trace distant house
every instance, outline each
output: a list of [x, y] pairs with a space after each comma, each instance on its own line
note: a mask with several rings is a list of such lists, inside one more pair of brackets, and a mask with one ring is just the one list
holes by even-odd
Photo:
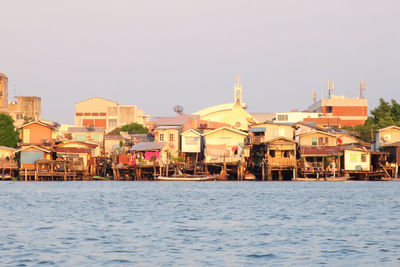
[[53, 142], [53, 131], [54, 127], [52, 126], [39, 121], [35, 121], [23, 125], [19, 127], [21, 130], [20, 137], [22, 141], [22, 147], [32, 145], [40, 145], [51, 146]]
[[319, 131], [313, 131], [315, 132], [310, 132], [302, 134], [299, 137], [299, 145], [302, 146], [336, 146], [337, 144], [337, 139], [336, 135], [325, 132]]
[[153, 131], [154, 132], [155, 140], [159, 142], [166, 142], [168, 145], [168, 149], [172, 156], [178, 156], [180, 151], [181, 151], [181, 147], [180, 136], [182, 132], [182, 126], [176, 125], [159, 125], [161, 126], [156, 126]]
[[378, 130], [376, 136], [376, 140], [375, 145], [376, 150], [379, 150], [382, 146], [386, 146], [391, 143], [400, 142], [400, 127], [396, 126], [390, 126]]
[[254, 143], [261, 143], [266, 142], [270, 140], [276, 139], [278, 137], [283, 137], [287, 139], [292, 140], [294, 139], [294, 128], [289, 124], [270, 123], [266, 122], [268, 123], [263, 123], [253, 124], [250, 128], [251, 138], [251, 142]]
[[2, 146], [0, 146], [0, 159], [10, 158], [10, 159], [14, 157], [14, 155], [17, 150], [18, 149]]
[[153, 160], [159, 161], [163, 164], [166, 164], [168, 162], [167, 157], [168, 146], [166, 142], [141, 142], [132, 146], [130, 152], [134, 154], [135, 160], [135, 165], [146, 166], [153, 166]]
[[395, 142], [383, 145], [380, 147], [380, 151], [387, 152], [389, 153], [388, 160], [391, 163], [397, 163], [398, 166], [400, 166], [400, 141], [396, 142]]
[[361, 149], [344, 149], [344, 165], [343, 167], [344, 171], [370, 171], [371, 169], [371, 156], [370, 151], [365, 150]]
[[52, 159], [52, 154], [51, 156], [52, 151], [49, 147], [37, 145], [27, 145], [16, 151], [21, 153], [20, 156], [20, 166], [21, 170], [24, 169], [35, 169], [35, 167], [36, 161], [45, 159], [50, 160]]
[[79, 142], [92, 143], [96, 144], [99, 146], [95, 156], [99, 156], [101, 151], [100, 151], [104, 144], [104, 128], [98, 127], [93, 128], [89, 127], [69, 127], [68, 132], [69, 132], [71, 136], [71, 140], [77, 141]]
[[204, 139], [206, 147], [206, 151], [205, 154], [207, 163], [224, 163], [224, 157], [226, 162], [237, 163], [241, 158], [241, 153], [243, 149], [245, 138], [249, 135], [245, 132], [241, 131], [231, 128], [227, 127], [223, 127], [206, 133], [204, 135]]
[[185, 156], [185, 161], [190, 164], [200, 160], [203, 158], [202, 151], [203, 153], [203, 132], [200, 130], [194, 129], [190, 129], [181, 134], [182, 153], [183, 152]]
[[292, 179], [295, 174], [297, 168], [296, 155], [296, 151], [297, 145], [295, 141], [291, 139], [284, 137], [276, 137], [265, 142], [265, 146], [267, 151], [265, 155], [266, 160], [267, 171], [269, 180], [272, 180], [272, 172], [274, 171], [278, 172], [278, 179], [283, 181], [283, 171], [292, 171]]
[[82, 171], [86, 170], [87, 166], [94, 164], [93, 157], [99, 154], [98, 147], [100, 146], [96, 144], [76, 141], [66, 141], [55, 146], [55, 150], [58, 156], [62, 156], [65, 159], [71, 160], [75, 170], [82, 170]]

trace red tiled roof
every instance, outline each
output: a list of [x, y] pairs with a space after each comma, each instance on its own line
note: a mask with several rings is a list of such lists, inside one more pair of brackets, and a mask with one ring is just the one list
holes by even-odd
[[301, 147], [301, 155], [308, 156], [321, 156], [334, 155], [338, 155], [343, 153], [343, 147], [331, 146], [310, 146], [306, 147]]

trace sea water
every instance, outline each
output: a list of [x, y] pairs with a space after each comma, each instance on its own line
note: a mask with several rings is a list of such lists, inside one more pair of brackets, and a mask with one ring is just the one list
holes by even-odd
[[100, 181], [96, 182], [0, 182], [0, 266], [37, 266], [41, 265], [70, 266], [234, 266], [327, 265], [331, 266], [400, 265], [400, 182], [119, 182]]

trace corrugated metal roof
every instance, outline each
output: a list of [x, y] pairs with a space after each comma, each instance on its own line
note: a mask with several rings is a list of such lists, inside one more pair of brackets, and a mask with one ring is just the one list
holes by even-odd
[[153, 129], [155, 130], [159, 130], [158, 129], [162, 130], [171, 129], [178, 129], [183, 128], [179, 125], [159, 125], [161, 126], [157, 126]]
[[264, 127], [254, 127], [250, 129], [250, 132], [256, 133], [261, 132], [265, 132], [266, 130], [266, 128]]
[[17, 149], [15, 148], [8, 147], [4, 146], [0, 146], [0, 149], [10, 150], [13, 151], [17, 151]]
[[132, 151], [145, 151], [156, 150], [160, 150], [164, 147], [166, 143], [164, 142], [141, 142], [136, 144], [129, 150]]
[[304, 156], [321, 156], [338, 155], [342, 154], [344, 148], [335, 146], [312, 146], [310, 147], [301, 147], [301, 155]]
[[85, 127], [69, 127], [68, 130], [68, 132], [74, 133], [77, 132], [104, 132], [104, 128], [100, 127], [95, 127], [91, 128]]

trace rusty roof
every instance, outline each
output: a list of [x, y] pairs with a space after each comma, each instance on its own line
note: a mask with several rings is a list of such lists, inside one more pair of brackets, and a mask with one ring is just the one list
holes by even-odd
[[308, 146], [306, 147], [301, 147], [301, 155], [304, 156], [326, 156], [339, 155], [343, 153], [343, 147], [331, 146]]

